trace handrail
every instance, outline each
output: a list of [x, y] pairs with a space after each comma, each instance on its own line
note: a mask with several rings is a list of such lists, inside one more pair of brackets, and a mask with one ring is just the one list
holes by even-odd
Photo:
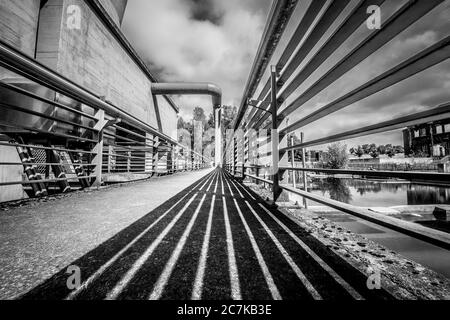
[[256, 89], [257, 84], [260, 80], [269, 61], [286, 27], [297, 4], [298, 0], [275, 0], [272, 5], [257, 53], [251, 69], [250, 75], [247, 81], [242, 100], [238, 112], [237, 117], [233, 125], [235, 130], [236, 130], [244, 114], [247, 98], [252, 95]]
[[337, 201], [329, 199], [287, 186], [281, 185], [281, 188], [289, 192], [295, 193], [308, 199], [316, 202], [321, 203], [333, 208], [355, 216], [374, 223], [416, 238], [436, 245], [446, 249], [450, 249], [450, 234], [445, 232], [426, 227], [407, 221], [376, 213], [367, 209], [357, 207]]
[[438, 181], [450, 184], [450, 173], [419, 172], [415, 171], [379, 171], [343, 169], [333, 169], [311, 168], [284, 167], [280, 167], [281, 170], [288, 170], [306, 172], [317, 172], [329, 174], [341, 174], [350, 175], [367, 176], [376, 177], [397, 178], [409, 180], [434, 181]]
[[0, 39], [0, 66], [7, 68], [42, 85], [46, 86], [67, 96], [84, 103], [102, 110], [113, 116], [115, 116], [124, 120], [169, 142], [176, 144], [177, 142], [168, 136], [160, 132], [148, 124], [115, 106], [102, 100], [94, 94], [70, 80], [66, 78], [21, 52]]
[[[320, 203], [349, 214], [388, 228], [427, 242], [441, 247], [446, 249], [450, 249], [450, 234], [437, 230], [429, 228], [407, 221], [402, 220], [384, 215], [362, 208], [340, 202], [320, 196], [295, 188], [284, 185], [279, 186], [286, 191], [294, 193], [313, 201]], [[273, 184], [273, 181], [265, 179], [249, 174], [245, 174], [245, 176], [268, 184]]]

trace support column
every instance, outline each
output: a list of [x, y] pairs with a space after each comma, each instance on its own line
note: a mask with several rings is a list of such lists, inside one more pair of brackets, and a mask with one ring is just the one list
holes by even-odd
[[221, 122], [221, 111], [218, 107], [215, 111], [215, 163], [216, 167], [218, 166], [222, 166], [222, 143]]
[[273, 199], [274, 205], [281, 192], [279, 185], [279, 151], [278, 147], [279, 145], [279, 141], [277, 113], [278, 108], [277, 95], [277, 80], [276, 67], [271, 65], [271, 102], [272, 124], [271, 136], [272, 144], [272, 173], [273, 185], [272, 189], [273, 195]]
[[[295, 149], [291, 150], [291, 167], [294, 168], [295, 168]], [[294, 170], [292, 170], [292, 180], [293, 188], [296, 189], [296, 171]], [[293, 146], [295, 142], [294, 141], [294, 137], [292, 134], [290, 137], [290, 146]]]
[[112, 170], [113, 158], [113, 146], [109, 145], [111, 146], [108, 146], [108, 174], [110, 174]]
[[132, 154], [131, 151], [127, 151], [127, 173], [130, 173], [131, 169], [132, 161], [131, 156], [132, 158]]
[[[307, 179], [307, 172], [305, 171], [303, 171], [303, 179], [304, 191], [307, 192], [308, 192]], [[306, 166], [306, 155], [305, 148], [302, 148], [302, 167], [305, 168]], [[308, 207], [306, 198], [303, 198], [303, 203], [306, 210]], [[301, 143], [305, 142], [304, 141], [304, 134], [302, 131], [301, 136]]]
[[178, 170], [178, 147], [179, 146], [175, 145], [173, 147], [173, 168], [175, 174]]
[[167, 172], [168, 174], [172, 174], [174, 170], [173, 165], [174, 165], [173, 158], [174, 160], [173, 153], [173, 145], [169, 144], [168, 146], [169, 150], [167, 153]]
[[153, 152], [153, 175], [157, 175], [158, 174], [159, 160], [159, 147], [160, 143], [159, 141], [159, 137], [155, 137], [154, 139]]
[[94, 173], [95, 181], [92, 186], [97, 187], [101, 186], [102, 180], [102, 175], [103, 153], [103, 130], [106, 123], [104, 110], [98, 110], [95, 115], [97, 122], [93, 129], [98, 130], [97, 139], [97, 143], [94, 148], [95, 155], [91, 163], [95, 165]]
[[147, 137], [146, 143], [145, 162], [145, 170], [144, 170], [146, 173], [150, 171], [151, 174], [153, 171], [153, 152], [149, 152], [147, 144], [149, 141], [153, 141], [153, 136], [148, 133], [146, 133], [146, 139]]

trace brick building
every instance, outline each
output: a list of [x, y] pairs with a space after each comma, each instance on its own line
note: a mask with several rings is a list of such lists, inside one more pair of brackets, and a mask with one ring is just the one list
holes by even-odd
[[450, 118], [449, 118], [429, 123], [425, 123], [409, 127], [403, 130], [403, 135], [405, 154], [408, 155], [424, 155], [430, 157], [437, 157], [441, 158], [450, 155]]

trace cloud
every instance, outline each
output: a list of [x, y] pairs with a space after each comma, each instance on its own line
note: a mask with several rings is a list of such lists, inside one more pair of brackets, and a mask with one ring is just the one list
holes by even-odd
[[[224, 104], [239, 105], [241, 97], [262, 33], [271, 0], [251, 0], [245, 1], [229, 0], [225, 1], [213, 0], [134, 0], [129, 2], [123, 25], [124, 32], [140, 53], [144, 60], [148, 61], [152, 71], [156, 73], [161, 80], [172, 81], [214, 82], [222, 88], [224, 96]], [[208, 115], [212, 110], [209, 98], [183, 96], [175, 98], [180, 107], [183, 116], [190, 117], [194, 107], [199, 106], [203, 107]]]

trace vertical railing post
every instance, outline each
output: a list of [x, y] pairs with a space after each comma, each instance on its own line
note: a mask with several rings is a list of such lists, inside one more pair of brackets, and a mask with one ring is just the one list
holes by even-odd
[[237, 154], [238, 152], [236, 140], [236, 137], [234, 137], [233, 140], [233, 176], [236, 176], [237, 161], [238, 157]]
[[154, 137], [153, 150], [153, 175], [157, 175], [158, 174], [159, 158], [159, 146], [160, 142], [159, 141], [159, 137], [155, 136], [157, 137]]
[[167, 174], [171, 174], [172, 173], [173, 159], [172, 157], [173, 155], [172, 145], [169, 143], [167, 146], [168, 149], [167, 154], [167, 164], [166, 168]]
[[[291, 150], [291, 167], [294, 168], [295, 168], [295, 149]], [[293, 188], [296, 189], [296, 171], [294, 170], [292, 170]], [[292, 134], [290, 137], [290, 142], [291, 148], [294, 144], [294, 137]]]
[[279, 143], [277, 111], [278, 110], [277, 93], [277, 72], [275, 66], [271, 66], [271, 105], [272, 127], [271, 133], [272, 145], [272, 177], [273, 185], [272, 189], [273, 195], [273, 203], [275, 204], [281, 192], [279, 185], [279, 151], [278, 149]]
[[108, 174], [110, 174], [112, 169], [113, 155], [112, 157], [113, 151], [113, 146], [110, 145], [108, 148]]
[[174, 156], [175, 168], [175, 172], [178, 172], [179, 168], [179, 148], [178, 146], [174, 146]]
[[132, 161], [131, 157], [132, 155], [131, 151], [128, 151], [127, 154], [127, 173], [130, 173], [131, 169], [131, 159]]
[[[307, 180], [307, 175], [306, 171], [303, 171], [303, 181], [304, 191], [306, 192], [308, 191]], [[306, 155], [305, 148], [302, 148], [302, 166], [304, 170], [306, 167]], [[304, 196], [303, 198], [303, 203], [305, 208], [308, 209], [307, 200]], [[302, 131], [301, 136], [301, 143], [304, 143], [304, 134]]]
[[[145, 154], [144, 152], [145, 162], [145, 166], [144, 170], [147, 174], [150, 171], [151, 174], [153, 170], [153, 149], [151, 149], [153, 145], [153, 139], [154, 137], [148, 133], [146, 133]], [[152, 146], [149, 145], [149, 141], [152, 141]]]
[[95, 117], [97, 121], [94, 127], [95, 130], [98, 130], [97, 137], [97, 142], [93, 150], [95, 154], [94, 158], [91, 163], [95, 165], [94, 173], [95, 181], [92, 186], [97, 187], [101, 186], [102, 182], [102, 176], [103, 154], [103, 130], [106, 124], [105, 115], [105, 111], [100, 109], [96, 112]]

